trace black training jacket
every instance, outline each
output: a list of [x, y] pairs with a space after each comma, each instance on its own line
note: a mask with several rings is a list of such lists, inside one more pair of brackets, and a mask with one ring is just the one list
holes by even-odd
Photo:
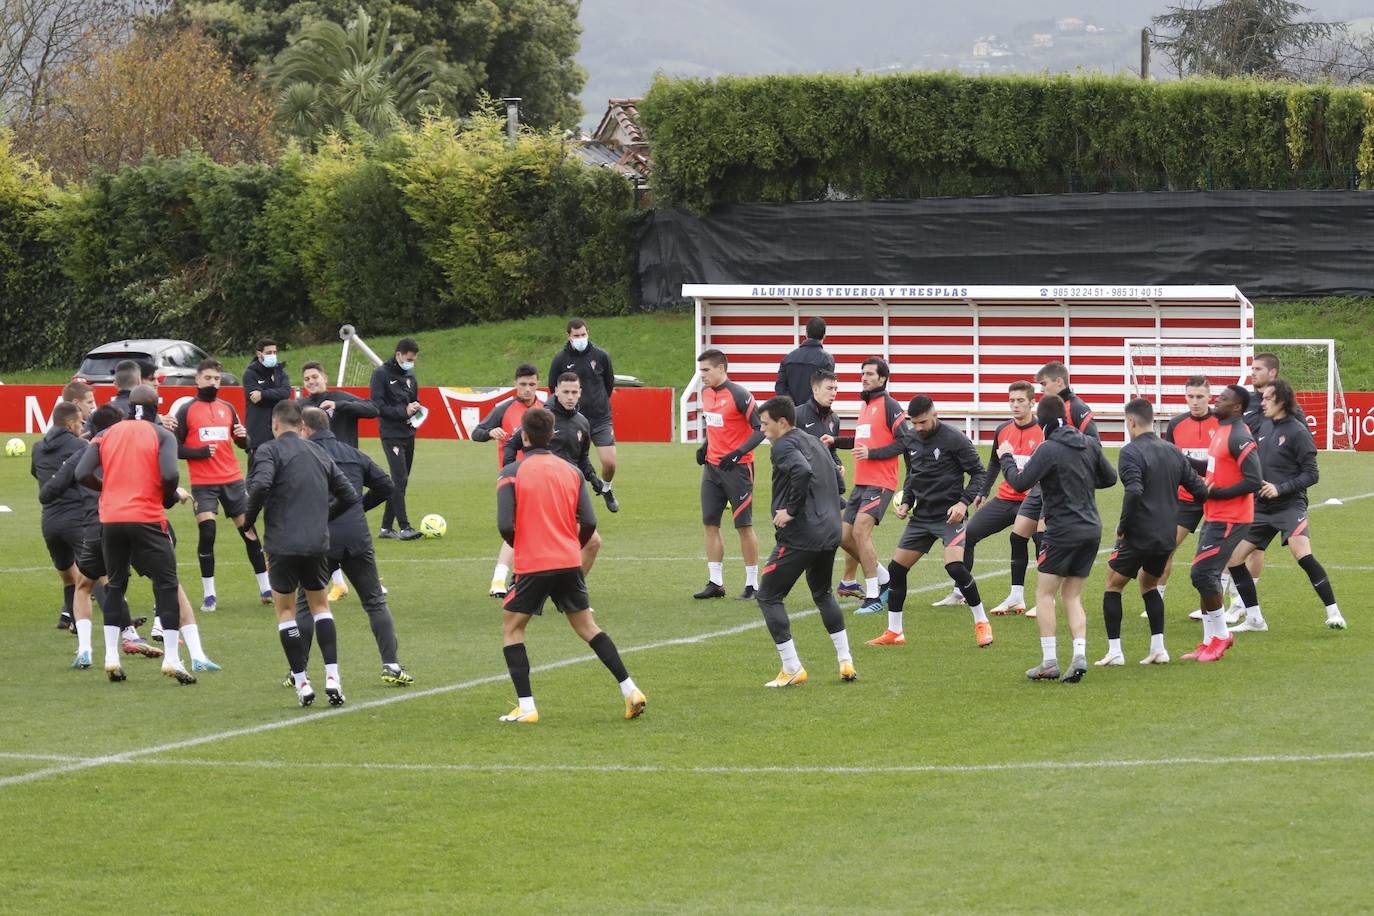
[[409, 416], [406, 411], [408, 404], [418, 400], [418, 382], [412, 371], [402, 370], [394, 356], [375, 370], [370, 378], [371, 400], [378, 413], [380, 439], [406, 439], [415, 437], [415, 429], [409, 422]]
[[970, 506], [982, 492], [987, 472], [971, 442], [959, 429], [940, 421], [929, 437], [924, 439], [913, 427], [907, 427], [902, 438], [905, 448], [907, 476], [903, 484], [900, 504], [913, 506], [913, 517], [925, 519], [943, 518], [954, 504], [962, 502]]
[[832, 550], [839, 547], [842, 531], [841, 504], [838, 496], [842, 488], [842, 479], [827, 449], [814, 437], [794, 428], [773, 442], [771, 450], [772, 472], [772, 511], [786, 509], [794, 519], [784, 527], [775, 529], [777, 544], [802, 550]]
[[808, 339], [783, 358], [779, 366], [775, 387], [775, 394], [790, 396], [798, 408], [812, 400], [812, 376], [818, 370], [834, 370], [834, 358], [826, 351], [820, 341]]
[[831, 408], [822, 408], [813, 401], [809, 401], [797, 407], [795, 428], [817, 438], [828, 435], [835, 439], [835, 444], [829, 447], [830, 454], [836, 464], [840, 466], [841, 462], [836, 452], [837, 448], [853, 449], [854, 437], [845, 437], [840, 435], [841, 427], [840, 420]]
[[388, 499], [395, 489], [392, 480], [373, 459], [356, 448], [342, 441], [332, 432], [317, 432], [306, 441], [320, 449], [332, 459], [357, 493], [361, 495], [361, 500], [349, 506], [329, 523], [329, 557], [336, 559], [358, 555], [373, 546], [365, 513]]
[[1273, 499], [1257, 498], [1256, 512], [1275, 513], [1307, 501], [1307, 489], [1317, 484], [1319, 480], [1317, 452], [1313, 438], [1305, 420], [1292, 415], [1276, 422], [1266, 419], [1256, 435], [1263, 480], [1274, 484], [1280, 495]]
[[[1267, 419], [1264, 415], [1262, 405], [1262, 391], [1251, 389], [1249, 393], [1250, 397], [1247, 408], [1242, 415], [1243, 421], [1254, 437], [1258, 438], [1260, 431]], [[1300, 406], [1297, 406], [1295, 417], [1305, 423], [1306, 417]]]
[[[272, 440], [271, 416], [273, 409], [278, 402], [291, 399], [293, 391], [284, 364], [280, 362], [272, 368], [265, 367], [255, 358], [245, 369], [242, 376], [242, 385], [245, 395], [245, 412], [244, 425], [248, 432], [250, 449], [255, 449]], [[261, 391], [261, 400], [255, 404], [251, 399], [252, 391]]]
[[[591, 423], [579, 409], [565, 410], [554, 397], [544, 405], [555, 417], [554, 433], [547, 450], [575, 466], [599, 494], [601, 483], [589, 458], [591, 442]], [[523, 448], [523, 441], [518, 430], [502, 442], [502, 467], [514, 462]]]
[[1100, 435], [1094, 419], [1092, 409], [1070, 388], [1066, 388], [1058, 395], [1068, 405], [1071, 422], [1074, 428], [1100, 443]]
[[42, 507], [41, 527], [45, 536], [64, 530], [84, 527], [90, 522], [92, 513], [98, 511], [98, 494], [84, 487], [68, 485], [55, 492], [51, 500], [42, 500], [42, 487], [53, 479], [71, 456], [83, 452], [88, 443], [64, 427], [53, 426], [33, 448], [31, 455], [31, 474], [39, 482]]
[[247, 507], [244, 528], [251, 527], [265, 508], [264, 548], [270, 556], [318, 556], [330, 553], [330, 522], [360, 501], [360, 496], [339, 467], [328, 454], [312, 445], [295, 432], [286, 432], [258, 448], [247, 484]]
[[[1050, 432], [1023, 469], [1017, 469], [1013, 455], [1006, 455], [1001, 458], [1003, 477], [1018, 492], [1026, 492], [1039, 481], [1043, 498], [1047, 537], [1057, 544], [1070, 544], [1101, 540], [1101, 522], [1095, 500], [1095, 490], [1114, 486], [1118, 474], [1105, 457], [1099, 443], [1070, 426], [1059, 426]], [[1171, 508], [1167, 518], [1172, 522], [1177, 508]]]
[[611, 418], [611, 396], [615, 386], [615, 381], [610, 356], [606, 351], [589, 342], [587, 349], [579, 353], [569, 343], [553, 357], [547, 382], [551, 391], [556, 389], [559, 376], [565, 372], [574, 372], [579, 376], [581, 387], [580, 411], [589, 421], [596, 422]]
[[335, 402], [335, 409], [330, 415], [330, 423], [331, 431], [338, 440], [357, 449], [359, 441], [358, 424], [359, 419], [372, 419], [378, 417], [378, 410], [372, 401], [358, 397], [349, 392], [340, 390], [327, 390], [323, 393], [310, 395], [300, 399], [302, 406], [318, 407], [322, 402], [331, 401]]
[[1125, 491], [1117, 531], [1131, 546], [1144, 552], [1165, 553], [1173, 551], [1176, 545], [1175, 526], [1169, 523], [1177, 511], [1179, 485], [1188, 490], [1200, 504], [1206, 498], [1206, 484], [1198, 475], [1187, 458], [1178, 447], [1150, 432], [1135, 438], [1120, 450], [1118, 462], [1119, 477]]

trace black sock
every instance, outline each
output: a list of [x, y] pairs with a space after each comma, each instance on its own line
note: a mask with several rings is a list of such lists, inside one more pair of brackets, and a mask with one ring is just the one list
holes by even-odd
[[607, 633], [603, 631], [588, 642], [590, 646], [618, 683], [622, 682], [629, 677], [614, 643]]
[[61, 616], [68, 617], [73, 617], [73, 601], [75, 590], [75, 585], [64, 585], [63, 590], [64, 602]]
[[975, 567], [975, 544], [966, 544], [964, 552], [963, 565], [972, 575], [972, 571]]
[[1103, 596], [1103, 614], [1107, 639], [1119, 639], [1121, 634], [1121, 627], [1123, 614], [1122, 605], [1122, 596], [1120, 592], [1106, 591]]
[[1238, 593], [1246, 608], [1255, 607], [1259, 604], [1256, 585], [1244, 562], [1228, 569]]
[[1024, 588], [1026, 573], [1029, 563], [1028, 538], [1012, 533], [1010, 537], [1011, 557], [1011, 585]]
[[121, 630], [131, 624], [127, 604], [124, 600], [124, 590], [110, 585], [106, 590], [106, 602], [102, 604], [103, 620], [103, 626], [118, 626]]
[[323, 661], [326, 665], [337, 664], [337, 633], [334, 619], [330, 616], [328, 617], [316, 618], [314, 622], [315, 640], [319, 647]]
[[530, 664], [524, 643], [505, 646], [503, 650], [509, 674], [517, 693], [517, 697], [524, 698], [532, 698], [532, 691], [530, 683]]
[[899, 613], [903, 612], [905, 598], [907, 594], [907, 582], [909, 570], [894, 560], [887, 565], [890, 578], [887, 587], [889, 591], [888, 606], [890, 612]]
[[100, 606], [103, 611], [107, 597], [105, 586], [97, 581], [92, 588], [92, 599]]
[[301, 641], [299, 628], [293, 624], [290, 628], [283, 629], [279, 628], [279, 636], [292, 673], [298, 673], [306, 671], [307, 661]]
[[215, 573], [215, 564], [214, 549], [217, 527], [215, 519], [208, 519], [198, 523], [199, 536], [198, 549], [198, 557], [201, 576], [205, 578], [213, 577]]
[[964, 598], [970, 608], [975, 607], [982, 603], [977, 585], [964, 563], [954, 562], [945, 564], [945, 569]]
[[153, 587], [157, 619], [164, 630], [180, 630], [180, 607], [178, 587], [173, 584]]
[[1144, 593], [1143, 598], [1151, 635], [1162, 635], [1164, 631], [1164, 619], [1165, 605], [1164, 596], [1160, 594], [1157, 588], [1151, 588]]
[[[255, 574], [260, 574], [266, 572], [266, 565], [261, 543], [257, 536], [256, 528], [251, 528], [246, 531], [240, 531], [240, 535], [244, 542], [247, 554]], [[249, 533], [253, 534], [252, 538], [247, 537]]]
[[1316, 560], [1315, 555], [1310, 554], [1299, 561], [1300, 567], [1307, 573], [1308, 577], [1324, 606], [1329, 607], [1337, 602], [1333, 591], [1326, 573], [1320, 563]]

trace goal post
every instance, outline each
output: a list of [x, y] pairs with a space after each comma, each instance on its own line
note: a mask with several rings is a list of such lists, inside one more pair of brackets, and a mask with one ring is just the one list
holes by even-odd
[[1158, 415], [1165, 418], [1186, 409], [1185, 390], [1189, 377], [1205, 376], [1213, 387], [1234, 384], [1248, 386], [1252, 361], [1257, 353], [1270, 353], [1280, 358], [1280, 375], [1291, 384], [1319, 447], [1325, 450], [1353, 450], [1349, 423], [1345, 422], [1346, 406], [1333, 339], [1269, 338], [1245, 338], [1237, 340], [1219, 340], [1212, 338], [1158, 338], [1138, 337], [1125, 339], [1123, 362], [1124, 402], [1139, 396], [1150, 401]]
[[352, 324], [344, 324], [339, 331], [339, 336], [342, 341], [342, 347], [336, 384], [342, 387], [365, 387], [369, 384], [372, 372], [384, 362], [356, 331]]

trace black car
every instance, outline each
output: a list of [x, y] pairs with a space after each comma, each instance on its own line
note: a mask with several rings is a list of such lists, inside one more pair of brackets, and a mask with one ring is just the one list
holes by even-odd
[[[159, 384], [168, 385], [193, 386], [196, 367], [210, 356], [202, 349], [187, 341], [164, 339], [137, 339], [112, 342], [97, 347], [86, 355], [74, 377], [92, 384], [112, 384], [116, 365], [127, 358], [154, 367]], [[227, 386], [240, 384], [237, 376], [224, 371], [222, 385]]]

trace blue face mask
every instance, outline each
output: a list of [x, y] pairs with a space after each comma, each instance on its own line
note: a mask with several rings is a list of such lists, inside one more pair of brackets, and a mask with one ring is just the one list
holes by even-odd
[[399, 361], [398, 364], [403, 371], [411, 371], [415, 366], [415, 361]]
[[265, 368], [274, 368], [277, 364], [277, 354], [270, 354], [262, 357], [261, 362]]
[[589, 338], [582, 337], [584, 338], [575, 338], [571, 340], [573, 348], [578, 352], [584, 352], [587, 348], [589, 344]]

